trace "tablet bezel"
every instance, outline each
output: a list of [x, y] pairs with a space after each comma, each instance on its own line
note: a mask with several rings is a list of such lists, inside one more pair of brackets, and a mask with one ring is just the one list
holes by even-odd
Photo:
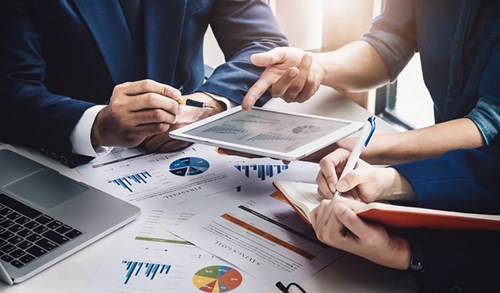
[[289, 115], [315, 119], [328, 120], [338, 122], [349, 123], [341, 128], [327, 134], [289, 152], [280, 152], [272, 150], [254, 147], [213, 139], [186, 134], [185, 132], [213, 122], [220, 119], [238, 112], [242, 111], [241, 106], [238, 106], [183, 127], [170, 132], [170, 137], [176, 139], [196, 143], [206, 144], [231, 150], [284, 160], [292, 161], [301, 159], [331, 144], [360, 130], [365, 125], [361, 122], [306, 114], [289, 112], [259, 107], [253, 107], [255, 109]]

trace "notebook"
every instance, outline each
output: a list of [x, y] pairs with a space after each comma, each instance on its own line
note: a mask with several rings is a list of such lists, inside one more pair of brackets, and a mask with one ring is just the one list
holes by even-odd
[[[437, 229], [489, 230], [500, 230], [500, 216], [447, 211], [414, 207], [395, 205], [376, 202], [363, 205], [354, 211], [357, 215], [365, 220], [383, 225], [387, 227], [402, 228], [418, 228], [423, 227]], [[273, 183], [278, 190], [278, 194], [282, 196], [296, 211], [305, 222], [310, 223], [310, 214], [312, 210], [318, 206], [323, 198], [317, 192], [317, 184], [285, 181], [277, 181]]]
[[10, 285], [21, 282], [29, 278], [138, 217], [141, 209], [90, 186], [67, 177], [53, 170], [9, 150], [0, 150], [0, 279]]

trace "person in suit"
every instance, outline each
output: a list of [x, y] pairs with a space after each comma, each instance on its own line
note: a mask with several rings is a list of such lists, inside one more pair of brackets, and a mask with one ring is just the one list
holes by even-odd
[[[440, 157], [396, 165], [386, 168], [374, 167], [360, 159], [356, 168], [338, 181], [338, 177], [349, 156], [349, 152], [343, 149], [338, 149], [321, 160], [321, 170], [318, 175], [318, 191], [326, 198], [311, 214], [313, 226], [319, 239], [332, 246], [356, 254], [379, 264], [401, 270], [407, 270], [415, 274], [419, 289], [423, 292], [498, 292], [500, 288], [498, 277], [498, 264], [500, 260], [500, 233], [484, 231], [436, 230], [426, 229], [403, 231], [390, 230], [376, 224], [365, 222], [352, 211], [358, 206], [372, 201], [387, 200], [428, 208], [453, 211], [490, 214], [500, 214], [500, 182], [497, 177], [500, 172], [500, 136], [496, 136], [491, 145], [477, 149], [455, 150]], [[332, 199], [333, 192], [340, 190], [342, 195]], [[345, 233], [345, 228], [351, 232]]]
[[[370, 29], [360, 40], [352, 42], [333, 52], [311, 54], [295, 48], [278, 48], [251, 57], [254, 64], [267, 68], [245, 97], [242, 106], [247, 109], [264, 93], [270, 89], [272, 96], [280, 97], [289, 102], [303, 102], [313, 95], [321, 84], [332, 87], [341, 93], [365, 91], [395, 80], [417, 50], [420, 56], [424, 80], [433, 100], [436, 125], [430, 127], [394, 134], [374, 135], [370, 146], [362, 156], [371, 163], [390, 164], [437, 156], [454, 149], [473, 148], [489, 144], [500, 129], [500, 37], [498, 33], [500, 20], [500, 2], [488, 0], [474, 1], [462, 1], [388, 0], [383, 13], [374, 20]], [[337, 143], [314, 158], [319, 159], [337, 147], [352, 149], [356, 140], [348, 138]]]
[[[257, 79], [262, 70], [249, 62], [250, 55], [287, 45], [287, 40], [280, 32], [270, 8], [261, 0], [238, 1], [204, 0], [119, 0], [108, 1], [90, 0], [62, 0], [58, 1], [36, 0], [8, 1], [1, 2], [0, 79], [0, 93], [2, 105], [0, 109], [0, 141], [34, 147], [71, 167], [87, 161], [114, 146], [134, 147], [140, 145], [150, 151], [170, 151], [185, 147], [186, 143], [169, 139], [168, 133], [173, 129], [222, 111], [230, 104], [239, 104], [247, 90]], [[211, 77], [204, 82], [203, 41], [208, 25], [210, 25], [227, 61], [217, 68]], [[202, 109], [179, 106], [180, 96], [209, 103], [214, 109]]]

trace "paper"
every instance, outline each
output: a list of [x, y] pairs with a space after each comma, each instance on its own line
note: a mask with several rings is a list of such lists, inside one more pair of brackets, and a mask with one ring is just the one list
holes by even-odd
[[[111, 252], [101, 265], [87, 288], [87, 292], [153, 292], [256, 292], [271, 291], [271, 288], [230, 264], [208, 253], [189, 243], [179, 239], [167, 232], [165, 228], [183, 221], [190, 216], [191, 210], [187, 213], [179, 212], [177, 217], [171, 213], [156, 209], [144, 212], [142, 218], [122, 230]], [[194, 211], [200, 207], [192, 207]]]
[[104, 157], [99, 157], [87, 164], [77, 167], [78, 172], [85, 178], [88, 183], [113, 195], [141, 207], [151, 205], [151, 199], [156, 203], [167, 203], [171, 205], [205, 196], [246, 184], [250, 181], [220, 155], [215, 152], [214, 148], [202, 145], [193, 145], [183, 151], [172, 153], [164, 153], [144, 154], [134, 149], [119, 149]]
[[[281, 198], [275, 197], [276, 191], [269, 181], [264, 182], [257, 182], [247, 185], [235, 195], [232, 190], [223, 193], [233, 197], [229, 202], [221, 201], [207, 210], [172, 228], [171, 232], [207, 251], [223, 258], [239, 268], [271, 285], [279, 281], [284, 283], [295, 282], [302, 282], [342, 255], [340, 251], [331, 248], [317, 240], [311, 227], [301, 220], [294, 210]], [[295, 162], [296, 172], [293, 162], [285, 177], [289, 180], [294, 177], [302, 177], [303, 181], [313, 181], [317, 173], [317, 165], [311, 166]]]

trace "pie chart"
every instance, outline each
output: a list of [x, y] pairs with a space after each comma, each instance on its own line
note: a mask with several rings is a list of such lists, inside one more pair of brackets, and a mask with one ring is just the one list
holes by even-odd
[[193, 284], [200, 290], [204, 292], [229, 292], [237, 288], [242, 282], [242, 276], [239, 271], [230, 267], [219, 265], [215, 266], [211, 266], [203, 268], [197, 271], [193, 277]]
[[320, 127], [312, 125], [302, 125], [304, 126], [299, 126], [292, 129], [292, 132], [298, 134], [308, 134], [316, 132], [320, 130]]
[[169, 171], [173, 174], [179, 176], [189, 176], [198, 175], [203, 173], [209, 169], [209, 162], [201, 158], [195, 157], [187, 157], [176, 160], [169, 165]]

